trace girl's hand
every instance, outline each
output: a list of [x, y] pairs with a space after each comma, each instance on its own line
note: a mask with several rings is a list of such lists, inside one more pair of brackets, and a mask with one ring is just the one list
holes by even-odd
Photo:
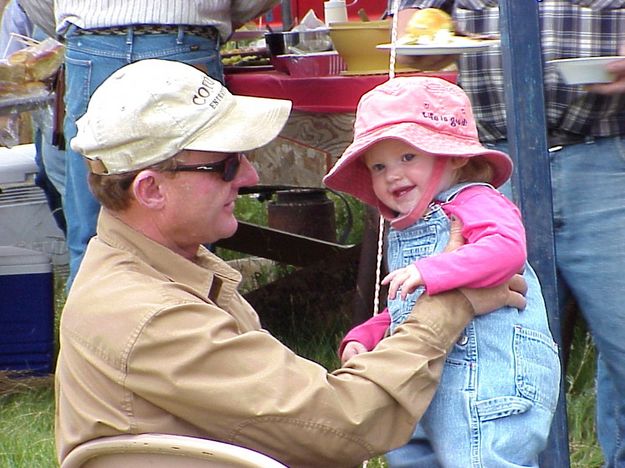
[[354, 356], [367, 352], [366, 347], [362, 343], [355, 341], [349, 341], [345, 346], [343, 352], [341, 356], [341, 364], [343, 364], [347, 361]]
[[381, 283], [383, 285], [389, 284], [389, 291], [388, 295], [390, 299], [394, 299], [399, 291], [402, 301], [406, 299], [407, 295], [415, 291], [417, 287], [423, 284], [423, 280], [419, 271], [414, 264], [411, 264], [406, 267], [395, 270], [386, 276]]

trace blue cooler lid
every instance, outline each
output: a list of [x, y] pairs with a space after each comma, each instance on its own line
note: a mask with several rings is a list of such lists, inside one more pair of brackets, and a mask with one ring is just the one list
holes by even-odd
[[52, 269], [51, 259], [48, 255], [38, 251], [12, 246], [0, 246], [0, 275], [13, 275], [22, 274], [45, 273], [50, 273]]

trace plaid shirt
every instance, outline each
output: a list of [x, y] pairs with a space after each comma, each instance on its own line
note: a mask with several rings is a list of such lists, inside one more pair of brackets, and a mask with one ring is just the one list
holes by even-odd
[[[619, 44], [625, 44], [625, 0], [543, 0], [538, 3], [541, 25], [542, 52], [544, 61], [564, 58], [618, 55]], [[544, 64], [544, 83], [548, 131], [561, 130], [583, 135], [602, 136], [625, 135], [625, 95], [605, 96], [586, 92], [582, 86], [570, 86], [565, 84], [552, 64]], [[482, 140], [491, 142], [506, 138], [506, 124], [503, 75], [500, 46], [494, 46], [483, 52], [463, 54], [459, 62], [460, 75], [458, 83], [468, 94], [472, 102]], [[455, 0], [452, 12], [457, 30], [483, 34], [499, 34], [498, 0]], [[450, 0], [401, 0], [400, 8], [414, 8], [441, 7]]]

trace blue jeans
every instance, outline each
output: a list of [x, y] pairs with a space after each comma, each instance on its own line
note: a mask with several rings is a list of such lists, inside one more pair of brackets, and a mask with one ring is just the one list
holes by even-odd
[[[563, 300], [569, 292], [574, 297], [589, 328], [598, 352], [596, 397], [598, 438], [602, 448], [607, 467], [625, 467], [625, 290], [623, 279], [625, 268], [625, 168], [625, 137], [609, 137], [566, 147], [548, 154], [550, 158], [557, 272]], [[497, 145], [502, 150], [506, 150], [505, 145]]]
[[[64, 173], [64, 169], [59, 171], [58, 162], [64, 162], [63, 156], [63, 152], [45, 140], [43, 133], [45, 129], [36, 128], [34, 134], [34, 139], [36, 151], [35, 160], [38, 170], [35, 180], [36, 185], [42, 189], [46, 197], [47, 203], [53, 217], [57, 226], [65, 236], [67, 228], [62, 206], [63, 188], [55, 183], [55, 179], [59, 180], [59, 177]], [[60, 158], [49, 158], [53, 155], [60, 155]]]
[[63, 197], [65, 192], [65, 152], [52, 144], [53, 138], [53, 124], [52, 119], [53, 111], [49, 105], [32, 112], [33, 124], [35, 131], [35, 142], [37, 149], [37, 154], [45, 170], [47, 177], [59, 194]]
[[172, 34], [135, 35], [131, 32], [126, 35], [76, 35], [76, 27], [71, 27], [66, 34], [66, 76], [64, 133], [67, 144], [64, 210], [68, 228], [67, 239], [70, 262], [70, 270], [67, 286], [68, 290], [76, 274], [90, 238], [95, 234], [97, 218], [100, 206], [91, 193], [88, 186], [86, 166], [81, 156], [70, 148], [71, 139], [76, 135], [76, 122], [86, 111], [90, 96], [99, 85], [116, 70], [127, 64], [144, 59], [162, 59], [179, 61], [198, 66], [211, 76], [223, 82], [223, 67], [220, 60], [218, 40], [180, 33]]
[[[31, 112], [34, 131], [34, 140], [36, 148], [36, 161], [39, 167], [38, 182], [44, 191], [54, 218], [59, 228], [66, 234], [66, 225], [62, 205], [65, 189], [65, 153], [53, 144], [53, 121], [54, 111], [52, 105], [48, 105]], [[46, 33], [39, 28], [35, 26], [32, 33], [34, 39], [42, 41], [48, 37]]]

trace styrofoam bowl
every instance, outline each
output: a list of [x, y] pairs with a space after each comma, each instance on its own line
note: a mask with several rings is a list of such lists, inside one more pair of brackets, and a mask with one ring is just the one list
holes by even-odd
[[606, 70], [605, 66], [610, 62], [621, 59], [625, 59], [625, 56], [610, 56], [606, 57], [596, 57], [576, 58], [551, 60], [546, 63], [553, 64], [561, 75], [566, 84], [571, 85], [575, 85], [601, 83], [608, 83], [614, 80], [614, 76]]

